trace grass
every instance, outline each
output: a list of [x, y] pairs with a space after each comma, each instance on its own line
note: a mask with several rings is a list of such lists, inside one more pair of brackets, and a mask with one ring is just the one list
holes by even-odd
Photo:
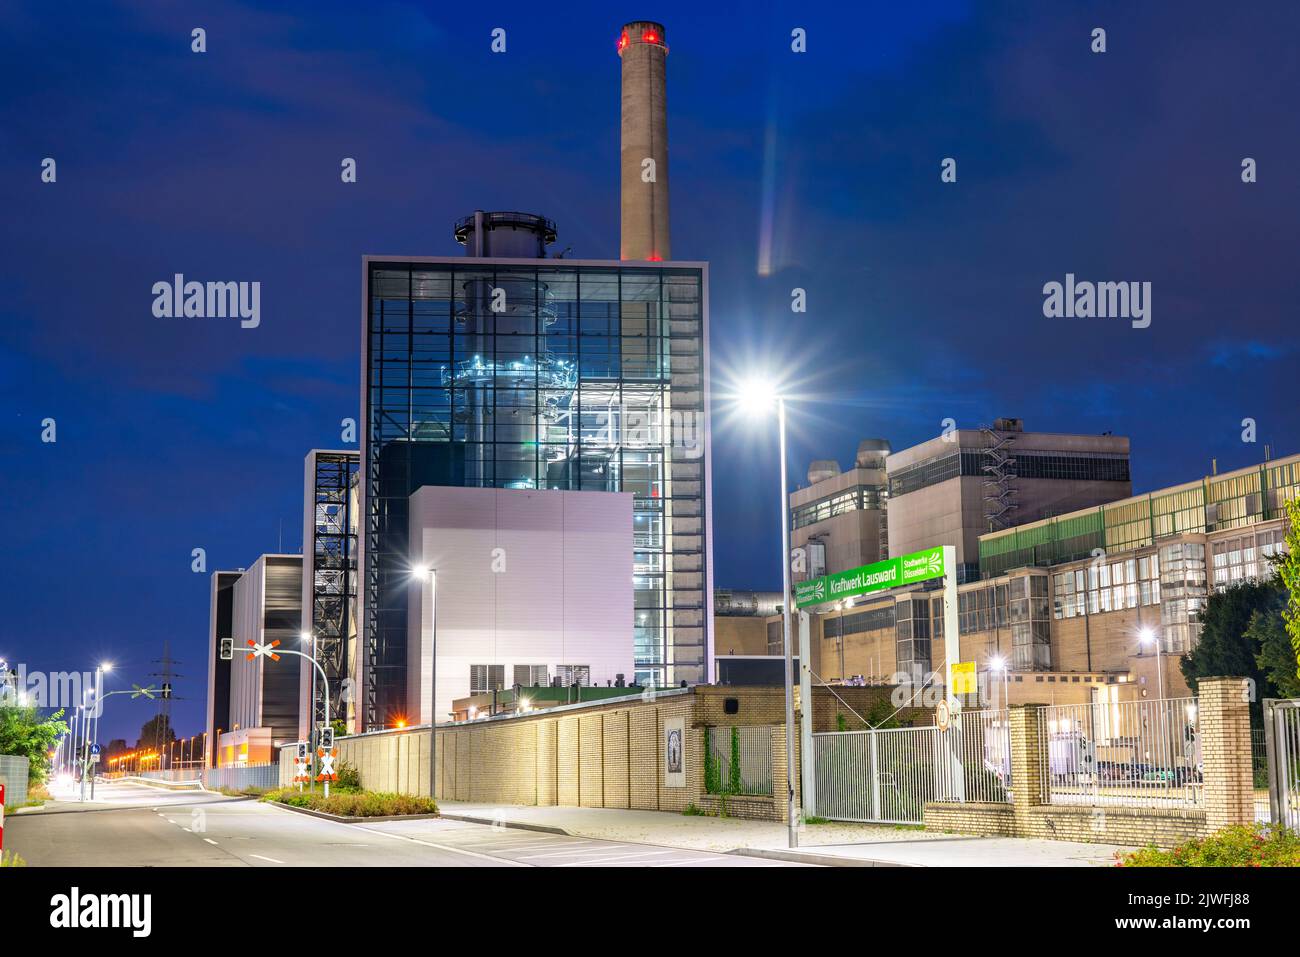
[[689, 803], [681, 812], [684, 816], [710, 816], [707, 811], [703, 810], [693, 803]]
[[1116, 854], [1118, 866], [1127, 867], [1300, 867], [1300, 834], [1277, 825], [1236, 825], [1219, 831], [1205, 838], [1190, 841], [1169, 850], [1147, 847], [1135, 852]]
[[226, 786], [223, 786], [215, 790], [224, 795], [232, 797], [262, 797], [273, 789], [254, 787], [251, 786], [240, 789], [231, 788]]
[[830, 819], [823, 817], [812, 815], [804, 817], [802, 823], [806, 825], [820, 825], [830, 823]]
[[331, 793], [329, 798], [324, 797], [323, 791], [299, 791], [295, 788], [270, 791], [261, 796], [261, 800], [318, 811], [344, 817], [372, 817], [439, 814], [436, 802], [428, 798], [411, 795], [384, 792], [348, 791]]
[[25, 860], [12, 851], [4, 851], [0, 853], [0, 867], [23, 867], [27, 866]]

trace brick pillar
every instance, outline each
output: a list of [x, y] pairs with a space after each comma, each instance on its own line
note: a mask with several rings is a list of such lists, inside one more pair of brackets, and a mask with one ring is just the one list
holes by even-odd
[[1229, 677], [1201, 678], [1198, 683], [1198, 716], [1203, 764], [1203, 787], [1207, 829], [1213, 831], [1234, 824], [1253, 823], [1254, 805], [1248, 687], [1245, 679]]
[[1042, 804], [1042, 777], [1045, 758], [1040, 730], [1043, 722], [1043, 711], [1046, 706], [1041, 704], [1011, 705], [1009, 710], [1012, 787], [1013, 804], [1018, 812], [1029, 807]]

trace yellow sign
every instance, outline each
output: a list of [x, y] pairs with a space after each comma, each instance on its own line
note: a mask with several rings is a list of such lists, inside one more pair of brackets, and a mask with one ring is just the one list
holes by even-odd
[[974, 694], [978, 690], [975, 661], [969, 662], [957, 662], [952, 665], [952, 680], [953, 684], [952, 693], [956, 695]]

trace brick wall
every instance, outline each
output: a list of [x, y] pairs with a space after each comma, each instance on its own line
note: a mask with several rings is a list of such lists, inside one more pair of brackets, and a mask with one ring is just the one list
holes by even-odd
[[1203, 678], [1199, 683], [1198, 717], [1203, 758], [1203, 808], [1051, 805], [1043, 803], [1042, 784], [1043, 755], [1040, 734], [1044, 705], [1013, 705], [1010, 710], [1012, 762], [1012, 804], [931, 802], [925, 806], [925, 829], [946, 832], [1044, 838], [1113, 844], [1171, 846], [1202, 836], [1229, 825], [1254, 821], [1248, 700], [1240, 678]]

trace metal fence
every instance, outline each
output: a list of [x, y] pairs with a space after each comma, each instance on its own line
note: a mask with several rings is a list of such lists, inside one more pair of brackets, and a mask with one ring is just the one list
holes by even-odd
[[235, 766], [209, 769], [193, 768], [140, 771], [136, 776], [148, 779], [172, 782], [182, 782], [201, 781], [206, 788], [214, 790], [222, 788], [241, 790], [248, 788], [273, 789], [280, 786], [279, 764], [267, 764]]
[[[953, 760], [940, 763], [941, 785], [934, 800], [975, 802], [1006, 803], [1011, 802], [1011, 757], [1009, 715], [1005, 709], [960, 711], [951, 719], [951, 723], [941, 742]], [[952, 778], [950, 769], [960, 768], [960, 784]]]
[[1294, 830], [1300, 830], [1300, 699], [1279, 700], [1264, 699], [1264, 717], [1268, 767], [1269, 811], [1272, 822]]
[[708, 752], [705, 771], [706, 789], [709, 793], [770, 796], [773, 792], [771, 749], [772, 728], [768, 726], [749, 727], [706, 727], [706, 745]]
[[1195, 697], [1049, 706], [1043, 710], [1040, 737], [1042, 800], [1052, 804], [1145, 806], [1150, 807], [1192, 807], [1202, 805], [1203, 761]]
[[932, 801], [964, 801], [1006, 803], [1010, 801], [1010, 739], [1007, 711], [1000, 710], [958, 712], [944, 731], [937, 727], [908, 728], [819, 733], [813, 735], [816, 791], [814, 812], [819, 816], [837, 820], [902, 824], [922, 824], [924, 805]]
[[278, 764], [268, 764], [214, 768], [207, 769], [204, 776], [205, 786], [214, 790], [224, 787], [236, 790], [242, 790], [246, 788], [265, 789], [273, 789], [280, 786], [280, 769]]
[[0, 754], [0, 783], [5, 784], [5, 806], [21, 806], [27, 803], [28, 797], [29, 760], [26, 756], [6, 755]]

